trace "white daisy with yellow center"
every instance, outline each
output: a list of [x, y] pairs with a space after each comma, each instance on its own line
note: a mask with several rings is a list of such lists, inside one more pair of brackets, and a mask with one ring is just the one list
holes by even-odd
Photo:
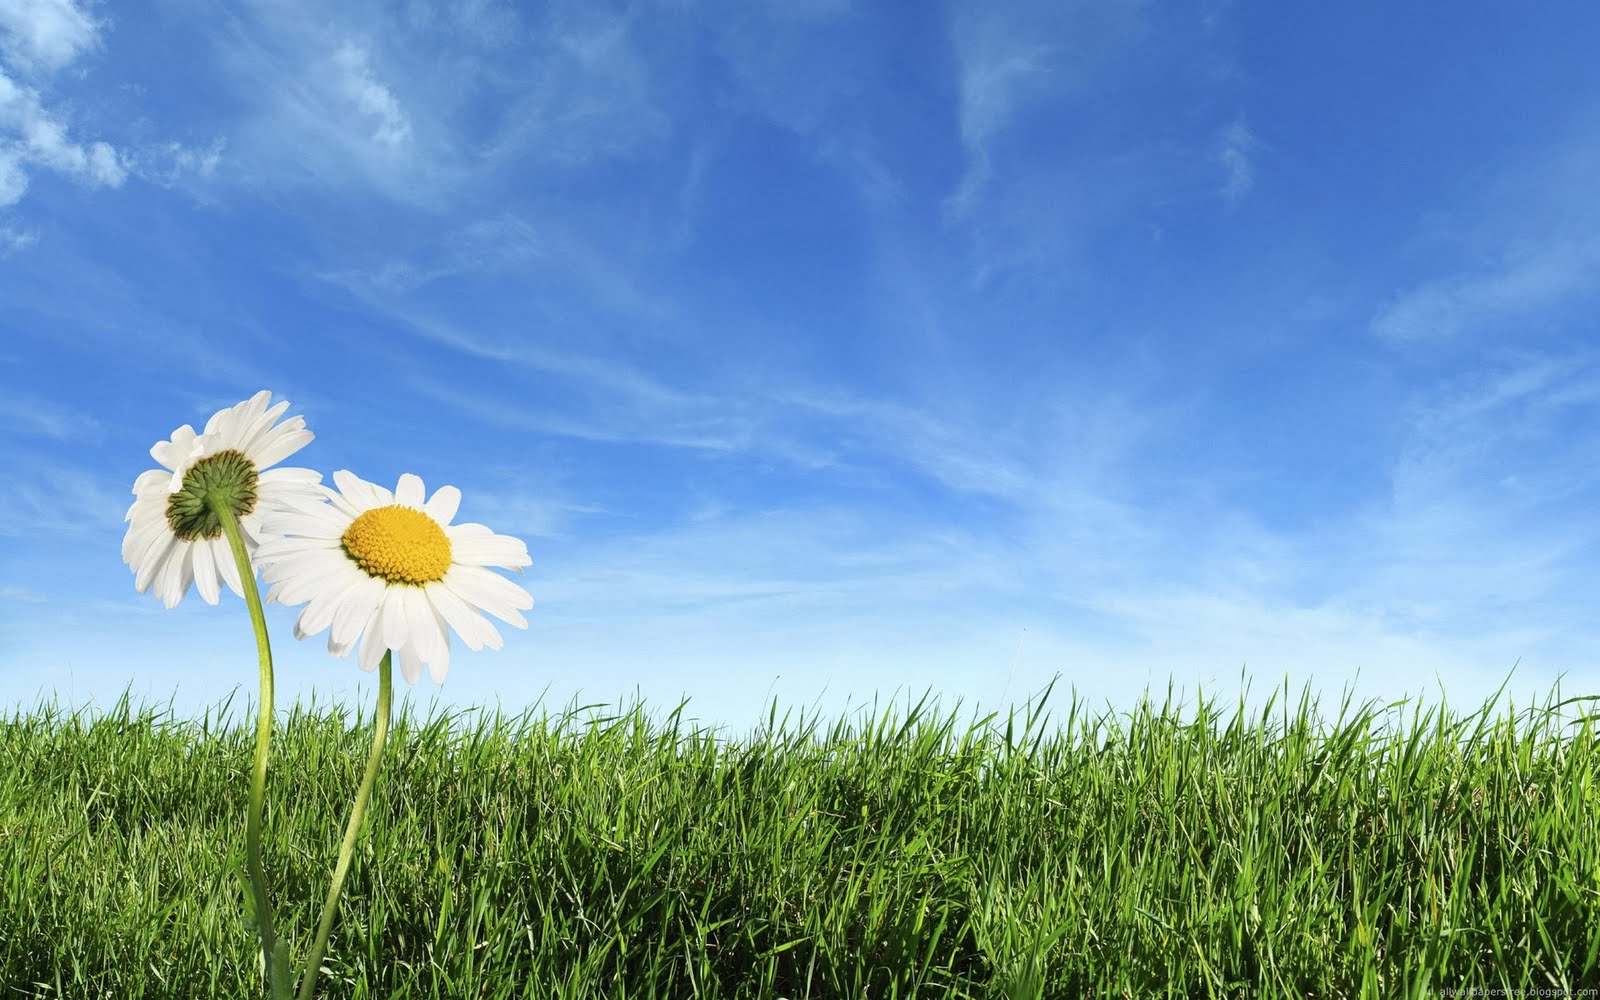
[[199, 435], [186, 423], [149, 451], [162, 468], [141, 473], [132, 489], [136, 499], [124, 517], [128, 523], [121, 554], [134, 573], [137, 592], [143, 593], [152, 588], [168, 609], [178, 604], [192, 583], [206, 603], [217, 605], [222, 582], [238, 596], [244, 596], [237, 564], [211, 499], [225, 503], [240, 523], [248, 552], [266, 537], [262, 524], [263, 514], [292, 501], [309, 502], [320, 496], [321, 474], [302, 468], [269, 469], [313, 440], [301, 416], [277, 423], [290, 404], [286, 400], [268, 408], [273, 393], [264, 389], [250, 399], [215, 413]]
[[283, 537], [266, 541], [255, 552], [263, 580], [271, 585], [266, 600], [292, 605], [305, 603], [294, 630], [301, 640], [331, 627], [328, 649], [343, 658], [361, 641], [358, 661], [363, 670], [373, 671], [387, 650], [393, 650], [407, 682], [416, 683], [425, 665], [435, 682], [443, 682], [449, 665], [449, 629], [453, 629], [472, 650], [503, 647], [502, 636], [479, 610], [521, 629], [528, 626], [520, 612], [534, 606], [529, 593], [487, 567], [521, 570], [532, 563], [524, 542], [475, 523], [451, 525], [462, 496], [454, 486], [442, 486], [428, 499], [421, 478], [409, 473], [402, 475], [393, 493], [341, 469], [332, 475], [339, 490], [320, 488], [327, 502], [297, 502], [269, 517], [266, 528]]

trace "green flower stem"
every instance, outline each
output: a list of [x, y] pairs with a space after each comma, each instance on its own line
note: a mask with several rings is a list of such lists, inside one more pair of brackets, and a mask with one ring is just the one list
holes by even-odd
[[219, 520], [234, 555], [256, 638], [260, 668], [260, 697], [256, 730], [256, 750], [250, 790], [247, 823], [247, 855], [263, 958], [263, 972], [272, 998], [287, 997], [290, 987], [276, 938], [261, 854], [261, 835], [269, 748], [274, 709], [274, 680], [271, 650], [256, 580], [238, 520], [232, 510], [230, 496], [220, 491], [207, 494], [208, 504]]
[[299, 1000], [311, 1000], [322, 958], [335, 916], [343, 881], [347, 873], [365, 813], [383, 756], [389, 728], [391, 709], [391, 651], [386, 651], [379, 666], [379, 689], [375, 720], [374, 740], [363, 777], [353, 804], [315, 940], [310, 953], [298, 995]]

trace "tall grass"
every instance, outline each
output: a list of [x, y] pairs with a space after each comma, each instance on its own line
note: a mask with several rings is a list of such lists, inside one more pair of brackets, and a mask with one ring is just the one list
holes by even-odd
[[[654, 722], [640, 706], [606, 715], [403, 714], [397, 721], [320, 979], [320, 997], [797, 998], [1180, 996], [1423, 997], [1450, 990], [1600, 986], [1600, 763], [1593, 721], [1553, 698], [1532, 711], [1454, 715], [1444, 708], [1344, 704], [1330, 723], [1304, 693], [1292, 709], [1286, 689], [1257, 713], [1240, 704], [1229, 719], [1203, 700], [1188, 719], [1171, 700], [1093, 716], [1074, 698], [1057, 728], [1045, 725], [1042, 696], [1021, 713], [959, 723], [923, 702], [831, 725], [775, 717], [761, 740], [735, 744], [682, 724], [681, 708]], [[251, 752], [248, 728], [131, 707], [127, 699], [97, 716], [47, 705], [0, 721], [0, 997], [217, 998], [257, 995], [242, 822]], [[292, 710], [276, 734], [265, 842], [280, 928], [304, 952], [369, 735], [341, 711]]]

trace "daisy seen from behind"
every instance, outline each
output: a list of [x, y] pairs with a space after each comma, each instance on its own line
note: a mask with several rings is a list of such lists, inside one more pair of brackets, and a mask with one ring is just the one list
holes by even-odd
[[221, 504], [240, 522], [247, 556], [267, 537], [261, 523], [266, 512], [293, 501], [307, 502], [320, 496], [321, 473], [301, 468], [270, 468], [314, 440], [301, 416], [277, 422], [290, 405], [287, 400], [268, 407], [273, 393], [263, 389], [250, 399], [216, 412], [199, 435], [186, 423], [150, 449], [151, 456], [164, 468], [142, 472], [133, 485], [135, 500], [124, 517], [128, 524], [121, 555], [134, 574], [137, 592], [151, 591], [169, 608], [177, 606], [192, 584], [205, 602], [217, 605], [222, 582], [239, 597], [245, 596], [239, 569], [216, 504]]
[[215, 412], [199, 435], [186, 423], [149, 450], [161, 467], [138, 475], [132, 490], [136, 498], [124, 517], [128, 524], [121, 556], [134, 574], [137, 592], [151, 590], [170, 610], [182, 600], [192, 583], [206, 603], [217, 605], [222, 582], [246, 601], [258, 650], [260, 691], [246, 825], [246, 860], [252, 887], [253, 917], [259, 936], [263, 979], [274, 1000], [288, 997], [291, 984], [287, 944], [276, 935], [262, 856], [262, 827], [273, 708], [274, 679], [271, 650], [250, 554], [268, 537], [261, 521], [284, 504], [309, 502], [321, 494], [321, 474], [301, 468], [270, 468], [314, 440], [302, 416], [279, 422], [290, 404], [285, 400], [271, 406], [272, 392], [264, 389], [247, 400]]
[[264, 542], [256, 551], [271, 602], [306, 605], [294, 627], [300, 640], [329, 629], [328, 651], [343, 659], [360, 643], [358, 661], [363, 670], [372, 671], [387, 651], [395, 653], [406, 681], [416, 683], [425, 667], [436, 682], [443, 682], [449, 666], [449, 630], [454, 630], [471, 650], [502, 648], [502, 636], [480, 611], [522, 629], [528, 626], [521, 612], [534, 606], [529, 593], [488, 567], [520, 570], [532, 564], [525, 543], [476, 523], [452, 524], [462, 498], [458, 488], [443, 485], [426, 501], [423, 481], [414, 474], [402, 474], [393, 493], [341, 469], [332, 476], [339, 490], [320, 488], [328, 503], [298, 503], [274, 513], [267, 526], [279, 536]]

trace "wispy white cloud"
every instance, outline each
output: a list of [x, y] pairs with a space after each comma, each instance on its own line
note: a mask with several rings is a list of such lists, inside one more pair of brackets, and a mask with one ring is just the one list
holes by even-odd
[[568, 539], [578, 521], [606, 516], [610, 512], [603, 506], [578, 500], [554, 477], [537, 478], [523, 471], [498, 469], [484, 475], [491, 482], [487, 488], [476, 486], [465, 496], [458, 520], [485, 523], [498, 532], [524, 538], [551, 539]]
[[0, 603], [42, 604], [48, 600], [44, 595], [24, 586], [9, 584], [0, 586]]
[[409, 0], [404, 9], [404, 21], [410, 30], [440, 38], [463, 38], [478, 46], [491, 50], [513, 45], [526, 27], [516, 4], [508, 0], [458, 0], [454, 2], [432, 2], [428, 0]]
[[[1357, 703], [1373, 697], [1382, 701], [1417, 695], [1436, 702], [1442, 685], [1456, 707], [1476, 708], [1521, 661], [1521, 676], [1511, 687], [1522, 705], [1530, 694], [1544, 695], [1557, 674], [1576, 665], [1572, 656], [1584, 643], [1539, 629], [1512, 626], [1465, 636], [1434, 630], [1337, 601], [1297, 607], [1263, 594], [1221, 594], [1195, 590], [1171, 591], [1157, 587], [1097, 599], [1095, 609], [1118, 626], [1112, 636], [1088, 637], [1030, 623], [1030, 643], [1024, 661], [1026, 678], [1036, 683], [1049, 677], [1052, 669], [1064, 672], [1062, 684], [1106, 689], [1105, 672], [1151, 685], [1157, 698], [1170, 678], [1191, 705], [1199, 690], [1227, 706], [1237, 695], [1241, 673], [1250, 689], [1249, 703], [1258, 707], [1286, 678], [1295, 694], [1309, 681], [1324, 711], [1336, 710], [1343, 691], [1349, 690]], [[1126, 687], [1111, 691], [1119, 700], [1126, 697]]]
[[[488, 163], [498, 165], [510, 160], [571, 169], [636, 156], [657, 146], [671, 135], [673, 94], [660, 62], [671, 59], [670, 32], [651, 33], [658, 26], [641, 7], [616, 15], [591, 5], [566, 2], [549, 5], [527, 35], [532, 47], [520, 70], [507, 72], [517, 95], [501, 117], [501, 125], [482, 149]], [[669, 18], [676, 13], [670, 9], [659, 14]]]
[[420, 307], [399, 305], [383, 308], [374, 300], [366, 299], [368, 305], [381, 309], [383, 315], [403, 323], [408, 330], [427, 341], [477, 359], [513, 363], [528, 369], [551, 373], [604, 390], [613, 397], [651, 406], [685, 406], [705, 403], [704, 399], [671, 387], [624, 359], [597, 353], [569, 351], [536, 342], [519, 330], [468, 329], [465, 325], [425, 314]]
[[103, 434], [103, 427], [99, 421], [81, 412], [72, 411], [26, 392], [16, 392], [0, 397], [0, 423], [14, 432], [39, 436], [60, 441], [72, 440], [81, 442], [98, 440]]
[[1527, 316], [1580, 295], [1590, 295], [1600, 288], [1600, 240], [1558, 237], [1509, 251], [1492, 267], [1427, 282], [1400, 295], [1381, 308], [1371, 323], [1372, 333], [1395, 344], [1443, 341], [1470, 334], [1506, 319]]
[[1587, 621], [1600, 581], [1593, 569], [1600, 531], [1572, 512], [1590, 508], [1600, 489], [1600, 446], [1584, 430], [1600, 417], [1600, 359], [1591, 351], [1544, 347], [1567, 341], [1560, 332], [1588, 319], [1600, 297], [1600, 243], [1593, 239], [1592, 173], [1600, 150], [1588, 121], [1491, 175], [1456, 206], [1436, 212], [1414, 240], [1415, 246], [1470, 260], [1394, 296], [1374, 313], [1369, 332], [1390, 346], [1437, 353], [1464, 340], [1474, 344], [1471, 366], [1422, 382], [1394, 419], [1401, 429], [1384, 502], [1372, 503], [1350, 527], [1344, 559], [1352, 581], [1344, 593], [1352, 606], [1408, 629], [1427, 630], [1443, 643], [1479, 642], [1512, 653], [1519, 641], [1547, 662], [1563, 644], [1567, 657], [1600, 639]]
[[906, 185], [903, 181], [878, 153], [870, 137], [847, 139], [842, 136], [831, 136], [821, 140], [816, 153], [821, 161], [831, 165], [850, 181], [852, 185], [869, 205], [882, 209], [904, 205], [907, 201]]
[[[1529, 358], [1451, 380], [1413, 400], [1403, 418], [1406, 430], [1390, 471], [1390, 496], [1363, 509], [1340, 533], [1339, 559], [1346, 582], [1343, 594], [1354, 608], [1459, 638], [1494, 635], [1513, 627], [1565, 633], [1575, 625], [1574, 612], [1591, 601], [1600, 581], [1592, 570], [1600, 529], [1576, 524], [1566, 512], [1600, 491], [1600, 447], [1570, 431], [1600, 416], [1600, 381], [1593, 358]], [[1585, 627], [1569, 633], [1594, 638]]]
[[794, 504], [708, 515], [703, 507], [661, 524], [642, 525], [633, 531], [610, 531], [611, 540], [587, 544], [582, 552], [561, 557], [559, 568], [542, 587], [552, 607], [565, 606], [562, 616], [621, 620], [618, 609], [627, 607], [630, 621], [691, 617], [735, 627], [767, 631], [777, 616], [810, 628], [824, 617], [839, 626], [877, 615], [889, 629], [935, 606], [992, 584], [988, 563], [975, 543], [959, 531], [932, 532], [924, 520], [911, 516], [890, 527], [868, 512], [837, 507]]
[[1600, 204], [1593, 196], [1593, 179], [1600, 171], [1600, 120], [1588, 109], [1568, 120], [1551, 123], [1550, 137], [1497, 161], [1497, 168], [1479, 173], [1450, 200], [1420, 219], [1408, 243], [1411, 255], [1429, 260], [1431, 275], [1397, 289], [1374, 310], [1369, 331], [1392, 346], [1436, 350], [1464, 340], [1531, 341], [1545, 331], [1593, 316], [1600, 303]]
[[708, 5], [703, 17], [711, 35], [713, 51], [737, 86], [732, 96], [741, 109], [755, 113], [802, 137], [838, 136], [838, 128], [867, 84], [852, 47], [863, 37], [857, 10], [848, 3], [823, 2], [752, 5], [736, 2]]
[[[1097, 510], [1114, 517], [1086, 492], [1104, 485], [1090, 482], [1097, 463], [1115, 463], [1155, 416], [1140, 417], [1108, 403], [1097, 420], [1057, 413], [1063, 425], [1095, 428], [1101, 439], [1089, 442], [1051, 425], [998, 448], [993, 434], [904, 403], [860, 398], [835, 389], [819, 390], [793, 378], [780, 382], [751, 378], [738, 388], [692, 391], [671, 386], [619, 360], [564, 354], [523, 342], [491, 345], [450, 325], [430, 321], [422, 328], [432, 340], [485, 358], [511, 362], [596, 388], [595, 405], [575, 410], [462, 390], [416, 374], [407, 381], [420, 394], [491, 425], [600, 443], [646, 444], [735, 455], [805, 471], [853, 469], [869, 478], [910, 473], [957, 496], [1000, 500], [1017, 510], [1058, 515], [1069, 506], [1080, 519]], [[1046, 462], [1038, 447], [1054, 434], [1058, 436]], [[1070, 449], [1075, 455], [1064, 462], [1060, 454]]]
[[219, 137], [202, 146], [197, 147], [171, 141], [124, 149], [121, 154], [122, 161], [128, 172], [142, 180], [169, 188], [183, 184], [192, 179], [212, 180], [222, 162], [227, 145], [226, 140]]
[[8, 512], [0, 522], [0, 535], [18, 538], [94, 532], [119, 531], [124, 513], [131, 502], [131, 479], [123, 490], [116, 489], [108, 477], [73, 465], [36, 461], [31, 463], [27, 477], [7, 477], [0, 485], [0, 508]]
[[958, 2], [950, 7], [950, 40], [956, 59], [957, 118], [968, 167], [948, 206], [959, 215], [973, 210], [978, 196], [995, 171], [996, 145], [1004, 134], [1037, 107], [1069, 97], [1080, 90], [1110, 59], [1116, 58], [1141, 31], [1141, 2], [1092, 3], [1025, 0], [1009, 4]]
[[[82, 142], [73, 140], [66, 116], [47, 107], [37, 86], [99, 44], [99, 24], [72, 0], [8, 0], [0, 5], [0, 107], [0, 208], [18, 203], [26, 193], [32, 168], [57, 172], [89, 186], [119, 187], [128, 174], [117, 150], [105, 141]], [[18, 249], [15, 239], [7, 249]]]
[[760, 5], [726, 1], [707, 5], [698, 12], [699, 21], [708, 29], [711, 50], [732, 83], [727, 99], [734, 107], [785, 129], [803, 141], [815, 163], [838, 172], [870, 210], [883, 211], [905, 205], [908, 185], [887, 150], [880, 124], [873, 118], [886, 110], [879, 96], [892, 91], [887, 54], [873, 29], [871, 7], [839, 0]]
[[119, 187], [127, 175], [115, 149], [107, 142], [97, 141], [85, 145], [71, 140], [65, 121], [44, 108], [37, 89], [20, 84], [0, 70], [0, 207], [17, 203], [22, 197], [28, 185], [27, 167], [38, 167], [59, 172], [91, 186]]
[[790, 389], [769, 396], [777, 404], [793, 408], [813, 418], [822, 417], [834, 426], [835, 432], [849, 434], [858, 450], [865, 439], [876, 463], [887, 460], [908, 465], [954, 491], [1017, 500], [1034, 480], [1026, 465], [1019, 464], [997, 449], [978, 445], [970, 429], [959, 428], [930, 414], [901, 403], [862, 399], [835, 391], [821, 392]]
[[415, 391], [460, 413], [494, 426], [598, 443], [634, 443], [712, 452], [729, 452], [745, 448], [749, 432], [737, 417], [709, 415], [707, 406], [689, 406], [688, 399], [666, 390], [664, 399], [653, 383], [619, 366], [596, 359], [566, 358], [544, 352], [517, 351], [501, 357], [539, 370], [558, 370], [608, 387], [609, 406], [597, 407], [578, 414], [532, 404], [494, 399], [481, 392], [468, 392], [420, 375], [407, 380]]
[[373, 124], [371, 139], [381, 145], [393, 147], [405, 142], [411, 138], [411, 127], [406, 114], [390, 89], [376, 79], [370, 64], [367, 49], [350, 41], [346, 41], [333, 53], [336, 86], [357, 111]]
[[[406, 313], [422, 303], [412, 301], [404, 308], [398, 303], [447, 279], [514, 278], [520, 288], [534, 288], [545, 298], [577, 290], [585, 303], [598, 304], [615, 316], [658, 325], [670, 318], [670, 307], [644, 283], [642, 276], [615, 259], [576, 218], [557, 209], [532, 217], [507, 212], [460, 223], [435, 232], [413, 247], [382, 246], [374, 248], [375, 263], [364, 261], [356, 266], [319, 270], [315, 276], [349, 292], [373, 308], [388, 314]], [[473, 338], [479, 344], [488, 338]]]
[[993, 139], [1012, 118], [1031, 91], [1043, 92], [1051, 78], [1049, 67], [1055, 55], [1053, 48], [1035, 41], [1008, 46], [996, 41], [992, 33], [985, 32], [970, 46], [962, 47], [958, 118], [962, 140], [969, 156], [968, 167], [951, 204], [959, 212], [969, 212], [981, 187], [989, 181], [993, 171], [991, 144]]
[[[75, 139], [69, 114], [47, 101], [52, 78], [86, 55], [102, 49], [101, 24], [87, 14], [87, 7], [70, 0], [8, 0], [0, 3], [0, 207], [17, 203], [27, 190], [31, 170], [51, 170], [88, 186], [118, 188], [131, 176], [170, 187], [190, 177], [208, 178], [216, 169], [224, 142], [219, 139], [200, 149], [172, 141], [121, 143]], [[0, 242], [0, 254], [19, 247]]]
[[376, 191], [399, 202], [438, 207], [504, 182], [503, 172], [514, 169], [520, 191], [529, 171], [557, 173], [657, 151], [672, 132], [675, 94], [673, 31], [660, 29], [669, 21], [681, 27], [685, 12], [639, 7], [615, 13], [572, 1], [545, 5], [535, 12], [500, 3], [446, 4], [417, 1], [400, 8], [353, 5], [330, 17], [322, 4], [291, 0], [247, 5], [236, 13], [228, 30], [213, 32], [225, 70], [252, 108], [229, 139], [229, 160], [249, 182], [275, 185], [307, 183], [332, 190]]
[[31, 71], [50, 73], [60, 70], [97, 45], [99, 26], [75, 0], [5, 0], [0, 6], [0, 52], [10, 64]]
[[244, 182], [271, 186], [311, 184], [335, 190], [358, 188], [416, 204], [437, 204], [452, 189], [460, 163], [448, 117], [457, 93], [473, 79], [453, 63], [457, 79], [445, 78], [449, 52], [421, 48], [404, 24], [377, 10], [343, 9], [333, 18], [315, 4], [291, 3], [246, 5], [212, 26], [212, 36], [229, 86], [235, 87], [249, 109], [227, 134], [228, 163]]
[[[0, 260], [4, 260], [12, 254], [26, 249], [38, 242], [37, 231], [22, 231], [6, 226], [0, 226]], [[6, 180], [3, 161], [0, 161], [0, 205], [5, 203]]]
[[1252, 154], [1260, 144], [1242, 117], [1236, 119], [1218, 131], [1216, 158], [1225, 171], [1225, 179], [1222, 190], [1224, 197], [1231, 203], [1237, 203], [1251, 190], [1255, 182]]

